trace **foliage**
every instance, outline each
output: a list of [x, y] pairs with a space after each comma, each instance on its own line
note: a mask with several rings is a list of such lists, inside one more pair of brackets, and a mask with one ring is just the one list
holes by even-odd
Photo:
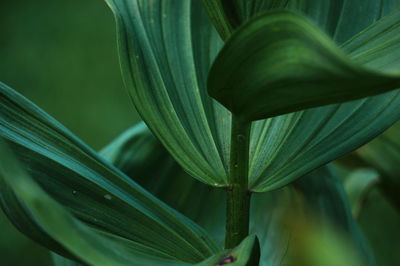
[[[134, 126], [98, 153], [94, 151], [61, 124], [33, 103], [6, 85], [0, 82], [0, 154], [0, 203], [5, 214], [20, 231], [57, 254], [53, 254], [55, 265], [224, 265], [319, 265], [327, 263], [354, 265], [375, 265], [374, 257], [352, 216], [341, 182], [328, 163], [372, 140], [399, 119], [400, 95], [396, 89], [399, 82], [399, 11], [388, 14], [392, 9], [400, 7], [400, 2], [392, 0], [381, 1], [379, 10], [375, 1], [266, 1], [153, 0], [149, 1], [107, 0], [115, 16], [118, 29], [120, 58], [125, 81], [134, 104], [145, 123]], [[385, 134], [358, 151], [364, 163], [377, 168], [382, 180], [397, 180], [397, 147], [386, 147]], [[362, 175], [345, 180], [354, 214], [358, 217], [363, 208], [362, 200], [368, 193], [367, 188], [379, 184], [393, 200], [386, 181], [379, 183]], [[389, 157], [382, 160], [381, 152]]]

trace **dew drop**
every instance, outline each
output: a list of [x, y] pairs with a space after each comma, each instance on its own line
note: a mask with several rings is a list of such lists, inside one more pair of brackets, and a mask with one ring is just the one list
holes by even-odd
[[74, 189], [72, 192], [73, 195], [76, 195], [77, 193], [76, 189], [75, 191]]
[[104, 198], [107, 200], [112, 200], [112, 196], [108, 194], [107, 194], [103, 196], [105, 197]]

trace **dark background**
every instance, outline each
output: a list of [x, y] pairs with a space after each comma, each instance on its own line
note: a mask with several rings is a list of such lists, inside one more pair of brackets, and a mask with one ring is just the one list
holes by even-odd
[[[0, 80], [27, 97], [61, 122], [96, 150], [100, 148], [136, 121], [138, 117], [123, 85], [117, 56], [115, 26], [111, 11], [102, 0], [0, 0]], [[0, 211], [0, 266], [51, 265], [47, 251], [32, 243], [13, 229]]]
[[[102, 0], [0, 0], [0, 80], [26, 96], [60, 121], [91, 146], [97, 150], [139, 119], [123, 86], [118, 63], [114, 22], [111, 12]], [[393, 261], [400, 261], [399, 245], [400, 231], [400, 216], [390, 204], [382, 197], [378, 191], [374, 191], [366, 202], [365, 209], [360, 218], [360, 222], [376, 254], [380, 265], [393, 265]], [[0, 211], [0, 266], [50, 265], [50, 258], [47, 251], [31, 242], [13, 228]]]

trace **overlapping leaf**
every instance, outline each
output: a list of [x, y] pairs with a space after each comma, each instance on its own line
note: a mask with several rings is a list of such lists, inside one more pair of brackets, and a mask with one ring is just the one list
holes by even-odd
[[252, 18], [268, 10], [275, 9], [288, 9], [300, 12], [306, 15], [316, 22], [321, 28], [337, 42], [341, 43], [347, 40], [379, 19], [386, 14], [400, 8], [400, 1], [396, 0], [383, 0], [379, 1], [373, 0], [327, 0], [323, 1], [305, 0], [254, 0], [250, 1], [246, 0], [204, 0], [206, 9], [209, 13], [214, 15], [210, 16], [216, 27], [219, 32], [227, 32], [222, 29], [228, 28], [231, 34], [234, 28], [238, 27]]
[[[398, 91], [347, 103], [311, 109], [257, 122], [252, 126], [252, 156], [250, 168], [250, 182], [255, 190], [260, 191], [276, 188], [292, 180], [318, 165], [339, 157], [361, 145], [376, 136], [400, 118], [397, 111], [400, 103], [400, 95]], [[350, 53], [351, 59], [366, 66], [391, 71], [400, 67], [399, 61], [394, 60], [382, 61], [382, 53], [387, 58], [398, 58], [400, 54], [400, 47], [396, 41], [400, 31], [399, 22], [400, 14], [396, 13], [381, 20], [353, 38], [342, 46], [343, 51]], [[262, 138], [258, 137], [260, 133], [267, 137]], [[369, 55], [364, 58], [363, 54]], [[268, 164], [263, 164], [266, 160]]]
[[23, 169], [7, 146], [1, 139], [0, 146], [0, 155], [2, 159], [0, 162], [0, 169], [2, 189], [2, 195], [6, 190], [16, 198], [13, 203], [10, 197], [6, 197], [2, 196], [2, 201], [7, 204], [8, 211], [24, 211], [43, 233], [47, 235], [57, 242], [83, 262], [92, 265], [106, 266], [143, 265], [182, 265], [183, 263], [174, 262], [171, 258], [164, 258], [150, 255], [138, 250], [126, 240], [113, 236], [108, 236], [106, 232], [102, 231], [98, 232], [76, 219], [59, 204], [48, 196], [48, 194], [39, 187]]
[[[144, 125], [141, 123], [128, 130], [102, 150], [102, 154], [116, 165], [128, 173], [135, 180], [157, 196], [207, 229], [219, 242], [223, 244], [225, 213], [225, 202], [223, 190], [209, 189], [183, 172], [181, 168], [175, 163], [162, 146], [149, 132]], [[260, 240], [262, 260], [260, 265], [281, 265], [286, 255], [288, 248], [296, 244], [291, 242], [291, 231], [282, 230], [282, 220], [288, 208], [304, 206], [311, 212], [301, 210], [303, 214], [311, 219], [316, 215], [320, 219], [326, 221], [322, 224], [327, 227], [332, 223], [339, 228], [342, 233], [350, 238], [352, 248], [362, 255], [369, 264], [373, 266], [373, 260], [357, 227], [353, 220], [339, 180], [332, 171], [325, 168], [320, 168], [295, 183], [295, 189], [291, 188], [265, 193], [257, 193], [253, 195], [251, 214], [251, 233], [256, 234]], [[165, 174], [157, 179], [149, 169], [154, 168], [154, 163], [163, 169]], [[135, 148], [143, 151], [143, 157], [134, 152]], [[169, 184], [160, 186], [154, 183]], [[142, 172], [147, 175], [137, 175]], [[183, 195], [182, 191], [188, 191]], [[198, 201], [202, 203], [200, 207]], [[177, 193], [179, 189], [181, 193]]]
[[[92, 226], [114, 241], [121, 242], [130, 249], [148, 256], [171, 259], [191, 263], [200, 262], [219, 251], [216, 245], [201, 228], [157, 199], [113, 166], [105, 161], [56, 121], [26, 99], [4, 84], [0, 84], [0, 136], [6, 140], [34, 180], [53, 198], [81, 221]], [[77, 255], [52, 233], [43, 231], [43, 221], [35, 219], [27, 211], [24, 204], [30, 209], [35, 207], [24, 201], [23, 191], [15, 190], [12, 184], [7, 185], [12, 177], [3, 180], [0, 192], [2, 208], [14, 224], [24, 233], [47, 247], [65, 255]], [[72, 221], [64, 211], [60, 211], [60, 215], [68, 221]], [[44, 196], [43, 200], [40, 204], [46, 204], [48, 197]], [[52, 212], [35, 214], [52, 216]], [[35, 194], [42, 194], [39, 190], [35, 189]]]
[[[29, 176], [24, 170], [12, 153], [4, 143], [0, 141], [0, 155], [3, 159], [0, 164], [0, 169], [2, 184], [9, 187], [18, 199], [25, 210], [40, 227], [46, 233], [61, 244], [70, 251], [82, 261], [90, 265], [106, 266], [149, 265], [192, 265], [194, 264], [174, 260], [171, 258], [162, 258], [139, 252], [134, 248], [130, 247], [129, 242], [114, 236], [110, 236], [103, 232], [98, 232], [76, 219], [61, 206], [47, 195]], [[247, 238], [237, 247], [232, 250], [221, 252], [195, 265], [208, 266], [212, 266], [228, 260], [234, 265], [257, 265], [260, 255], [258, 240], [253, 236]], [[55, 261], [56, 265], [68, 264], [73, 265], [80, 265], [57, 256]]]
[[[230, 113], [206, 94], [205, 82], [211, 62], [222, 45], [220, 40], [198, 1], [173, 1], [169, 0], [129, 1], [107, 0], [115, 14], [119, 30], [120, 53], [125, 79], [135, 106], [152, 131], [184, 169], [200, 181], [215, 186], [226, 186], [230, 144]], [[280, 187], [316, 168], [358, 147], [378, 134], [399, 118], [396, 111], [400, 104], [398, 92], [349, 103], [318, 108], [260, 121], [253, 124], [251, 135], [249, 187], [255, 191], [266, 191]], [[288, 5], [291, 9], [299, 10], [313, 19], [332, 36], [337, 40], [344, 40], [358, 32], [388, 12], [389, 8], [397, 5], [395, 1], [383, 2], [381, 12], [377, 12], [370, 0], [362, 4], [363, 9], [355, 8], [351, 11], [351, 15], [356, 22], [352, 27], [347, 14], [357, 1], [347, 1], [337, 5], [330, 1], [323, 2], [309, 1], [294, 1]], [[355, 61], [364, 64], [357, 56], [359, 50], [365, 52], [367, 48], [370, 53], [369, 67], [376, 63], [383, 53], [393, 57], [398, 53], [394, 42], [389, 48], [387, 36], [399, 36], [389, 33], [385, 38], [370, 31], [357, 37], [361, 46], [349, 50]], [[369, 10], [374, 11], [366, 17], [364, 12]], [[259, 4], [266, 7], [277, 7], [275, 5]], [[391, 28], [387, 20], [382, 25]], [[396, 63], [392, 62], [391, 68], [396, 67]], [[374, 48], [370, 50], [372, 39]], [[346, 53], [348, 43], [343, 48]]]
[[176, 162], [158, 140], [149, 130], [143, 122], [141, 122], [127, 130], [100, 151], [102, 156], [129, 176], [136, 182], [160, 199], [172, 207], [202, 226], [222, 246], [225, 234], [224, 230], [225, 226], [225, 190], [207, 186], [188, 175]]
[[[348, 57], [322, 32], [305, 18], [294, 13], [285, 11], [275, 11], [266, 13], [250, 21], [241, 27], [229, 40], [224, 46], [215, 60], [209, 74], [208, 83], [208, 91], [210, 95], [221, 103], [233, 113], [248, 121], [258, 120], [315, 107], [358, 99], [383, 93], [400, 87], [400, 67], [396, 74], [388, 73], [381, 73], [381, 68], [372, 70], [356, 64]], [[390, 20], [393, 24], [400, 20], [400, 16], [392, 16]], [[397, 41], [394, 37], [391, 41]]]
[[119, 29], [119, 35], [120, 55], [126, 82], [129, 86], [131, 97], [139, 113], [154, 133], [167, 148], [178, 162], [192, 175], [206, 183], [217, 186], [227, 185], [226, 176], [228, 162], [230, 130], [230, 115], [228, 111], [208, 97], [205, 87], [206, 78], [210, 64], [221, 45], [221, 41], [208, 20], [207, 14], [202, 10], [201, 4], [198, 0], [182, 1], [161, 0], [139, 1], [127, 1], [107, 0], [115, 15]]

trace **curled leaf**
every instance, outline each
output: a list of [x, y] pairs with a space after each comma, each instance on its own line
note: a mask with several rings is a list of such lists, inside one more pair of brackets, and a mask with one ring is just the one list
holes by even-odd
[[[385, 74], [378, 71], [374, 71], [357, 64], [347, 56], [319, 29], [303, 17], [287, 11], [276, 11], [267, 13], [252, 20], [239, 29], [227, 42], [216, 59], [210, 71], [208, 82], [208, 90], [211, 96], [215, 98], [231, 111], [247, 120], [258, 120], [319, 106], [343, 102], [380, 94], [400, 87], [400, 76], [397, 68]], [[393, 16], [391, 21], [397, 21], [399, 16]]]

